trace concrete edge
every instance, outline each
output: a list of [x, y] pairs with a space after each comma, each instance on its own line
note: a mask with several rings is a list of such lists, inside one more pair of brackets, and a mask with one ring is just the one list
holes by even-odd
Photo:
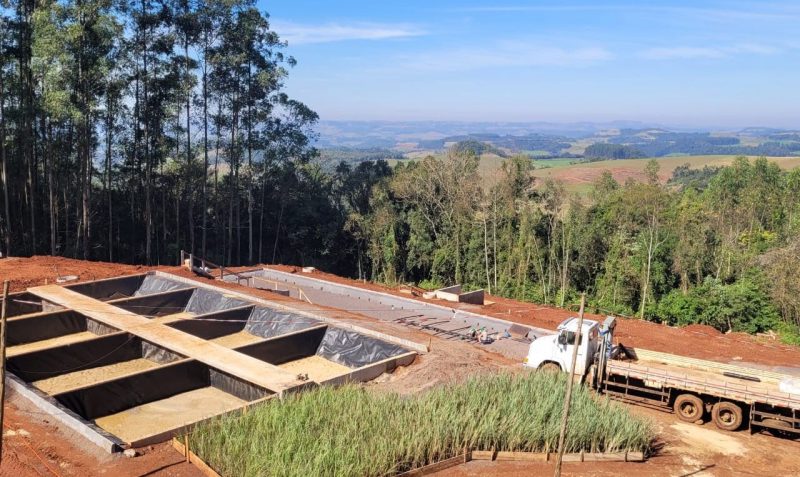
[[26, 384], [19, 378], [11, 373], [7, 373], [6, 384], [21, 398], [29, 402], [34, 406], [49, 415], [58, 422], [84, 438], [88, 441], [109, 453], [119, 452], [125, 444], [121, 441], [116, 441], [108, 436], [104, 435], [92, 428], [91, 424], [76, 417], [66, 411], [59, 406], [40, 395]]
[[442, 311], [454, 312], [456, 318], [460, 315], [476, 319], [492, 321], [505, 326], [509, 327], [514, 324], [525, 327], [537, 333], [541, 336], [546, 335], [553, 335], [555, 331], [505, 320], [503, 319], [449, 307], [417, 299], [404, 297], [385, 292], [375, 290], [360, 288], [354, 286], [298, 274], [293, 274], [267, 267], [262, 269], [288, 277], [298, 277], [304, 280], [308, 280], [316, 282], [321, 285], [341, 287], [349, 289], [359, 293], [367, 292], [388, 298], [404, 301], [410, 304], [422, 304], [436, 308]]
[[356, 332], [382, 340], [396, 344], [405, 348], [413, 350], [419, 353], [426, 353], [429, 351], [427, 346], [413, 341], [397, 337], [384, 333], [348, 323], [343, 322], [337, 319], [327, 317], [291, 307], [286, 305], [250, 295], [235, 290], [231, 290], [199, 282], [165, 272], [155, 270], [154, 274], [170, 279], [200, 287], [240, 297], [245, 300], [309, 317], [335, 326], [341, 328]]
[[374, 379], [384, 373], [393, 371], [400, 366], [408, 366], [416, 359], [417, 353], [412, 351], [403, 354], [385, 359], [356, 369], [348, 373], [319, 382], [320, 385], [339, 385], [351, 382], [366, 382]]

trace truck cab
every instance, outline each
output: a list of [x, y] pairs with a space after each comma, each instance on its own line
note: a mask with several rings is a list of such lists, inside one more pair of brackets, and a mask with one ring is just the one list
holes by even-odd
[[[569, 372], [570, 370], [578, 323], [579, 319], [573, 317], [565, 320], [558, 326], [556, 334], [540, 337], [531, 343], [528, 354], [524, 361], [524, 365], [531, 368], [555, 371]], [[599, 343], [599, 329], [598, 322], [584, 319], [581, 330], [581, 338], [578, 344], [578, 351], [575, 369], [573, 373], [583, 376], [589, 369], [594, 359]]]

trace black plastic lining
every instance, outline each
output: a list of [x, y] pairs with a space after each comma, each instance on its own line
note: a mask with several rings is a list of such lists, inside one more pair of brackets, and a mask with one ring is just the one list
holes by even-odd
[[6, 316], [11, 317], [33, 313], [43, 312], [42, 299], [39, 297], [28, 292], [20, 292], [9, 294], [9, 298], [7, 303]]
[[146, 341], [142, 340], [140, 349], [141, 357], [160, 364], [165, 364], [174, 362], [186, 358], [181, 355], [162, 347]]
[[87, 317], [87, 330], [99, 336], [107, 335], [118, 332], [119, 330], [100, 322]]
[[277, 365], [303, 358], [311, 356], [315, 354], [326, 333], [326, 327], [307, 330], [291, 335], [275, 338], [268, 341], [246, 345], [235, 349], [235, 351], [239, 352], [274, 365]]
[[133, 296], [145, 279], [146, 275], [133, 275], [110, 279], [95, 281], [67, 286], [68, 289], [102, 301], [128, 297]]
[[253, 308], [251, 307], [232, 309], [200, 316], [193, 319], [181, 320], [166, 325], [176, 329], [204, 339], [208, 340], [235, 333], [243, 330], [250, 315]]
[[155, 275], [147, 275], [141, 285], [134, 294], [134, 296], [142, 296], [178, 290], [192, 288], [192, 286], [188, 284], [165, 278]]
[[244, 330], [254, 335], [265, 338], [269, 338], [308, 328], [322, 324], [320, 321], [297, 314], [263, 307], [256, 307], [250, 316]]
[[8, 358], [7, 362], [8, 370], [24, 380], [29, 382], [41, 380], [76, 371], [99, 367], [142, 357], [140, 340], [133, 335], [125, 333], [98, 338], [94, 340], [55, 347]]
[[211, 368], [209, 369], [210, 383], [212, 386], [248, 402], [266, 397], [274, 393], [259, 386], [255, 385], [224, 372]]
[[210, 386], [209, 368], [202, 363], [193, 360], [168, 365], [139, 374], [120, 378], [109, 382], [97, 384], [86, 388], [70, 391], [53, 396], [58, 402], [87, 420], [92, 420], [151, 402], [167, 398], [182, 393], [205, 387]]
[[237, 308], [249, 305], [252, 303], [227, 296], [219, 292], [214, 291], [201, 288], [195, 289], [186, 307], [185, 311], [197, 314], [204, 314], [233, 308]]
[[352, 368], [357, 368], [409, 352], [408, 350], [396, 345], [351, 331], [330, 327], [324, 337], [316, 353], [316, 354], [339, 364]]
[[122, 300], [114, 301], [113, 305], [139, 315], [151, 317], [163, 316], [183, 312], [189, 302], [194, 290], [189, 289], [167, 292], [160, 294], [140, 296]]
[[31, 317], [15, 319], [7, 321], [7, 344], [11, 346], [43, 340], [80, 332], [87, 331], [87, 317], [73, 310], [63, 310]]

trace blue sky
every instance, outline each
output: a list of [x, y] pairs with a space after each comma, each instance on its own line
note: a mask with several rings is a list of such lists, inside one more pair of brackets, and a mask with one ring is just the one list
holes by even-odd
[[299, 60], [287, 82], [287, 91], [320, 113], [322, 120], [381, 120], [546, 121], [555, 122], [633, 120], [688, 127], [732, 127], [753, 126], [800, 127], [800, 2], [597, 2], [404, 0], [338, 1], [278, 0], [258, 4], [271, 15], [272, 26], [289, 44], [287, 51]]

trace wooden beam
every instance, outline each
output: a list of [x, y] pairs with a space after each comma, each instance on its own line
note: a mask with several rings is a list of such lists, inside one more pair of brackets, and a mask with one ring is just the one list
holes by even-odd
[[47, 285], [29, 289], [30, 292], [42, 298], [74, 310], [106, 325], [134, 334], [140, 338], [234, 376], [279, 394], [284, 391], [297, 389], [309, 386], [308, 382], [298, 380], [296, 375], [273, 365], [222, 346], [180, 331], [147, 318], [56, 285]]

